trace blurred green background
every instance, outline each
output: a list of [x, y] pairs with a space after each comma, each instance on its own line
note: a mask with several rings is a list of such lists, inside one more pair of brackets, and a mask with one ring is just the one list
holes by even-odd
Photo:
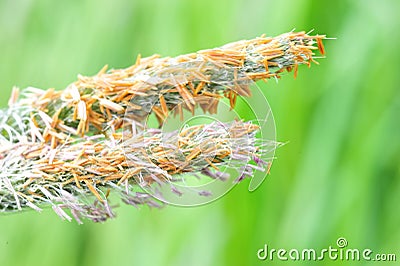
[[[266, 244], [273, 248], [325, 248], [336, 243], [337, 237], [346, 237], [350, 248], [371, 248], [374, 252], [396, 253], [399, 261], [400, 231], [400, 140], [400, 95], [399, 84], [400, 36], [399, 1], [316, 1], [308, 0], [286, 1], [226, 0], [168, 0], [61, 1], [1, 0], [0, 5], [0, 105], [5, 107], [13, 85], [62, 89], [75, 80], [78, 73], [93, 75], [105, 64], [118, 68], [130, 66], [138, 53], [148, 56], [154, 53], [172, 56], [221, 45], [225, 43], [262, 34], [275, 35], [294, 29], [307, 31], [314, 28], [315, 32], [338, 38], [326, 42], [327, 58], [319, 60], [321, 66], [301, 67], [297, 80], [288, 74], [278, 83], [260, 84], [274, 112], [278, 140], [289, 143], [276, 151], [277, 158], [266, 181], [253, 193], [248, 192], [248, 180], [214, 203], [195, 208], [167, 207], [161, 210], [139, 209], [123, 205], [116, 209], [118, 217], [103, 224], [96, 224], [86, 221], [84, 225], [62, 221], [49, 208], [41, 214], [31, 211], [21, 214], [1, 215], [0, 220], [0, 265], [281, 265], [317, 265], [309, 262], [258, 261], [256, 252]], [[326, 259], [318, 265], [364, 265], [364, 263], [330, 261]], [[382, 262], [378, 265], [393, 265]]]

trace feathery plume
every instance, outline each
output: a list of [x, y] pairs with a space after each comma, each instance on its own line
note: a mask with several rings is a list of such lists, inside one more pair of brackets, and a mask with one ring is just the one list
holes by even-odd
[[[314, 49], [324, 54], [323, 35], [310, 36], [303, 32], [289, 32], [273, 38], [263, 36], [258, 38], [231, 43], [217, 48], [171, 58], [161, 58], [157, 55], [146, 58], [138, 57], [134, 65], [125, 69], [107, 70], [107, 65], [92, 77], [78, 76], [78, 80], [62, 91], [27, 88], [20, 94], [18, 89], [14, 88], [9, 101], [9, 108], [0, 111], [0, 208], [2, 212], [16, 211], [28, 207], [40, 211], [43, 204], [50, 204], [60, 217], [71, 220], [71, 216], [80, 223], [82, 217], [101, 222], [114, 216], [109, 200], [109, 194], [114, 191], [127, 203], [132, 205], [145, 204], [152, 207], [159, 207], [160, 203], [147, 193], [136, 190], [140, 186], [149, 186], [166, 183], [171, 183], [171, 191], [178, 195], [182, 194], [173, 184], [179, 175], [186, 173], [205, 175], [215, 179], [227, 180], [226, 175], [220, 171], [220, 167], [232, 163], [242, 170], [238, 181], [258, 170], [265, 171], [271, 165], [260, 158], [267, 148], [257, 142], [256, 134], [258, 126], [250, 122], [238, 121], [187, 127], [180, 131], [168, 132], [146, 128], [145, 123], [150, 114], [154, 114], [161, 126], [171, 111], [182, 116], [183, 109], [194, 112], [196, 106], [200, 106], [204, 112], [216, 113], [220, 98], [228, 98], [231, 109], [235, 107], [237, 96], [251, 96], [250, 86], [254, 81], [280, 78], [281, 73], [293, 70], [296, 77], [299, 65], [314, 62]], [[208, 191], [198, 191], [199, 195], [208, 195]], [[277, 144], [271, 140], [271, 147]]]

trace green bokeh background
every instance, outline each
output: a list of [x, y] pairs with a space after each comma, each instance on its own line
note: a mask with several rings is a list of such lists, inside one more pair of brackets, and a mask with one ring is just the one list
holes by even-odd
[[[154, 53], [172, 56], [221, 45], [225, 43], [262, 34], [275, 35], [294, 29], [315, 31], [338, 39], [326, 42], [327, 59], [320, 59], [320, 66], [300, 67], [297, 80], [288, 74], [278, 83], [259, 84], [267, 97], [275, 116], [278, 140], [288, 143], [276, 152], [277, 158], [266, 181], [254, 192], [250, 193], [246, 182], [240, 184], [224, 197], [214, 203], [194, 208], [167, 207], [161, 210], [139, 209], [123, 205], [117, 209], [118, 218], [97, 225], [87, 220], [84, 225], [62, 221], [49, 209], [39, 213], [28, 211], [22, 214], [1, 215], [0, 220], [0, 265], [276, 265], [315, 265], [319, 263], [299, 262], [258, 261], [256, 253], [265, 243], [274, 248], [324, 248], [335, 244], [337, 237], [346, 237], [350, 248], [370, 248], [376, 252], [395, 253], [400, 261], [400, 178], [400, 123], [400, 92], [398, 88], [400, 79], [400, 20], [396, 18], [400, 9], [399, 1], [326, 1], [298, 0], [294, 1], [218, 0], [170, 0], [58, 1], [0, 0], [0, 105], [5, 107], [13, 85], [62, 89], [75, 80], [78, 73], [93, 75], [105, 64], [118, 68], [130, 66], [138, 53], [148, 56]], [[393, 265], [388, 263], [330, 261], [326, 259], [321, 265]]]

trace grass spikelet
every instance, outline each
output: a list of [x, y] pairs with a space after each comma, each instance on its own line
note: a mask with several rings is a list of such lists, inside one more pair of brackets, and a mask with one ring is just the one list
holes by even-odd
[[[254, 171], [269, 171], [270, 165], [260, 159], [265, 147], [259, 146], [256, 136], [258, 126], [249, 122], [237, 121], [186, 127], [180, 131], [162, 132], [158, 129], [143, 129], [143, 123], [149, 115], [154, 114], [161, 126], [171, 111], [182, 116], [183, 108], [193, 112], [196, 106], [200, 106], [204, 112], [216, 113], [219, 100], [227, 98], [231, 108], [235, 107], [237, 96], [251, 96], [250, 83], [256, 81], [280, 78], [283, 72], [293, 71], [296, 77], [299, 65], [314, 63], [314, 51], [324, 54], [323, 35], [311, 36], [303, 32], [289, 32], [276, 37], [262, 37], [230, 43], [218, 48], [206, 50], [173, 58], [154, 56], [143, 58], [139, 55], [134, 65], [124, 69], [108, 69], [107, 64], [94, 77], [78, 76], [78, 80], [61, 91], [45, 90], [29, 87], [21, 92], [14, 87], [7, 109], [0, 110], [0, 212], [9, 212], [29, 208], [39, 211], [47, 204], [63, 219], [81, 222], [84, 217], [96, 222], [103, 221], [114, 216], [109, 196], [118, 195], [125, 203], [136, 206], [144, 204], [153, 207], [163, 206], [160, 202], [138, 188], [170, 183], [172, 192], [179, 196], [183, 194], [174, 184], [180, 175], [189, 173], [195, 176], [200, 174], [223, 181], [230, 178], [220, 168], [232, 164], [243, 170], [238, 182], [247, 176], [251, 177]], [[199, 195], [210, 195], [209, 191], [199, 191]]]

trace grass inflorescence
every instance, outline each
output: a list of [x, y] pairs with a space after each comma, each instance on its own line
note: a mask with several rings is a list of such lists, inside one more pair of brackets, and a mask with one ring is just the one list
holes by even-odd
[[[254, 170], [269, 170], [270, 164], [260, 159], [264, 147], [257, 145], [256, 134], [258, 126], [250, 122], [238, 121], [186, 127], [180, 131], [168, 132], [146, 128], [146, 120], [153, 113], [161, 126], [170, 113], [182, 116], [184, 109], [194, 113], [195, 106], [200, 106], [204, 112], [216, 113], [220, 99], [226, 98], [233, 109], [238, 96], [246, 97], [251, 95], [250, 84], [255, 81], [280, 78], [283, 72], [293, 70], [296, 77], [299, 65], [315, 62], [314, 50], [325, 53], [322, 41], [325, 37], [321, 35], [311, 36], [303, 32], [290, 32], [273, 38], [262, 36], [258, 38], [231, 43], [217, 48], [171, 58], [162, 58], [157, 55], [146, 58], [138, 57], [135, 64], [125, 69], [109, 69], [106, 65], [93, 77], [78, 76], [78, 80], [63, 90], [28, 88], [21, 93], [15, 88], [9, 100], [9, 108], [0, 111], [0, 209], [4, 212], [19, 210], [28, 207], [39, 211], [44, 203], [50, 204], [58, 215], [69, 220], [73, 217], [80, 223], [82, 216], [99, 222], [114, 216], [109, 200], [109, 193], [117, 193], [125, 203], [134, 205], [145, 204], [156, 208], [162, 204], [147, 193], [136, 191], [136, 187], [173, 182], [183, 173], [201, 174], [214, 178], [225, 176], [220, 171], [220, 167], [234, 161], [243, 171], [239, 181], [245, 176], [251, 176]], [[171, 184], [171, 190], [179, 195], [180, 191]], [[196, 191], [201, 195], [207, 195], [207, 191]]]

